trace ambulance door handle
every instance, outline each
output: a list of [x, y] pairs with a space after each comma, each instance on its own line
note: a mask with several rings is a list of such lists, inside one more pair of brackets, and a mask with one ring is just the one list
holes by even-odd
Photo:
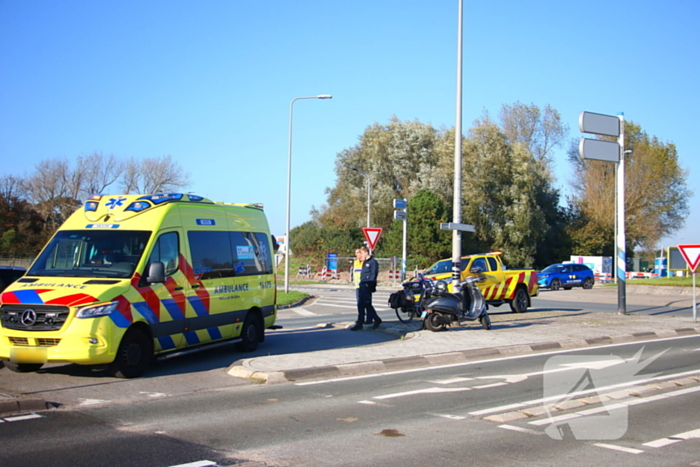
[[177, 287], [173, 290], [178, 291], [184, 290], [183, 289], [183, 287]]
[[200, 287], [202, 285], [198, 284], [192, 284], [191, 287], [195, 289]]

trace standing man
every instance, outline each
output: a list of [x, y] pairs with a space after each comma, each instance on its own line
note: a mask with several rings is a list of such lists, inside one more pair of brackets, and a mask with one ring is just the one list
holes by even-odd
[[358, 311], [358, 318], [356, 324], [349, 330], [354, 331], [363, 329], [363, 324], [373, 324], [373, 329], [377, 329], [382, 321], [378, 316], [372, 304], [372, 293], [376, 291], [377, 278], [378, 274], [378, 262], [370, 255], [369, 250], [365, 245], [356, 250], [356, 259], [354, 263], [354, 280], [356, 287], [356, 295]]

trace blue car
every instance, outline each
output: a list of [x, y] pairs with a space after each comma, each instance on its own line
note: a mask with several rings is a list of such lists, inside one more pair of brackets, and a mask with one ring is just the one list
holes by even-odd
[[584, 289], [590, 289], [594, 287], [595, 277], [593, 271], [585, 265], [581, 264], [568, 263], [560, 264], [552, 264], [540, 272], [538, 283], [540, 288], [548, 288], [552, 290], [558, 290], [561, 288], [568, 290], [574, 287], [581, 287]]

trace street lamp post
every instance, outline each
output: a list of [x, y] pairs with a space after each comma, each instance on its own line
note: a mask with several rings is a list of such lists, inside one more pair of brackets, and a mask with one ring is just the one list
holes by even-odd
[[366, 177], [367, 181], [367, 227], [371, 227], [371, 215], [370, 217], [371, 209], [371, 179], [373, 175], [377, 175], [384, 174], [384, 172], [373, 172], [371, 173], [365, 172], [356, 168], [350, 168], [353, 170], [361, 174]]
[[290, 220], [291, 204], [291, 180], [292, 146], [293, 111], [293, 106], [295, 101], [303, 99], [332, 99], [332, 95], [322, 94], [323, 95], [300, 97], [293, 98], [290, 104], [289, 129], [288, 158], [287, 196], [286, 217], [286, 225], [285, 242], [286, 246], [285, 257], [285, 293], [289, 293], [289, 256], [291, 252]]

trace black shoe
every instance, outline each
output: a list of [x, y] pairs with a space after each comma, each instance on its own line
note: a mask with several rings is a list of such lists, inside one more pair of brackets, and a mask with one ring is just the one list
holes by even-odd
[[361, 330], [363, 329], [363, 325], [358, 323], [349, 329], [352, 331], [356, 331]]
[[370, 320], [366, 321], [365, 320], [363, 324], [366, 325], [371, 325], [372, 323], [372, 321]]
[[380, 325], [382, 322], [382, 320], [377, 318], [377, 320], [375, 320], [373, 325], [373, 329], [377, 329]]

